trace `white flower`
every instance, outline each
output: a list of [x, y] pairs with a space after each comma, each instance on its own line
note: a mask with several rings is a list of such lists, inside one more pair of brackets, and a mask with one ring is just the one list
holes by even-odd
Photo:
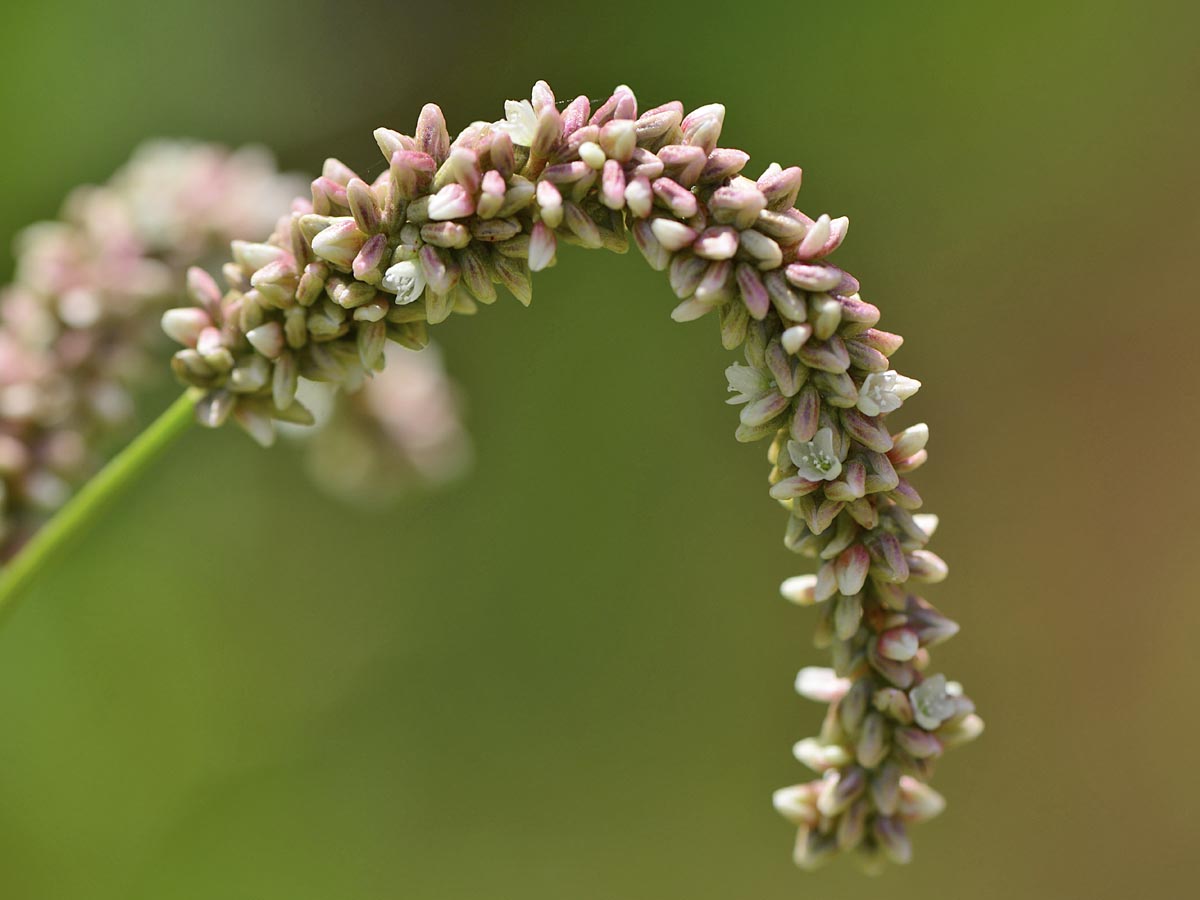
[[953, 716], [957, 707], [947, 688], [947, 683], [944, 675], [938, 674], [926, 679], [909, 693], [915, 722], [923, 728], [930, 731], [937, 728], [945, 721]]
[[728, 404], [735, 405], [754, 401], [770, 392], [772, 386], [769, 378], [759, 370], [754, 367], [734, 364], [725, 369], [729, 387], [729, 391], [738, 395], [727, 400]]
[[519, 101], [507, 100], [505, 104], [506, 119], [495, 123], [496, 128], [508, 133], [514, 144], [527, 147], [531, 147], [537, 124], [537, 116], [530, 101], [524, 100]]
[[902, 402], [916, 393], [921, 385], [919, 381], [900, 375], [894, 370], [889, 370], [883, 373], [872, 373], [867, 376], [859, 390], [859, 398], [857, 404], [860, 411], [869, 416], [875, 416], [891, 412], [899, 408]]
[[793, 462], [797, 467], [799, 476], [808, 481], [832, 480], [838, 477], [843, 466], [833, 448], [833, 434], [831, 428], [821, 428], [810, 442], [789, 441], [788, 452]]
[[397, 294], [396, 304], [405, 305], [413, 302], [420, 297], [426, 285], [426, 281], [420, 266], [415, 260], [401, 261], [387, 269], [382, 280], [381, 287], [386, 291]]

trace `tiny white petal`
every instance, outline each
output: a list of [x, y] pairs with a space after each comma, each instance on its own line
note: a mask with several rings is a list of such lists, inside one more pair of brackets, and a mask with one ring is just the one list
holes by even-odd
[[833, 436], [831, 428], [822, 428], [816, 434], [812, 442], [814, 447], [821, 453], [828, 455], [833, 455]]
[[495, 127], [508, 133], [514, 144], [527, 147], [531, 146], [536, 129], [537, 121], [537, 116], [530, 101], [524, 100], [507, 100], [505, 104], [506, 120], [495, 123]]
[[406, 305], [415, 301], [420, 297], [426, 286], [425, 278], [420, 266], [416, 261], [409, 260], [400, 262], [392, 266], [385, 272], [381, 285], [383, 290], [396, 294], [396, 304], [401, 305]]

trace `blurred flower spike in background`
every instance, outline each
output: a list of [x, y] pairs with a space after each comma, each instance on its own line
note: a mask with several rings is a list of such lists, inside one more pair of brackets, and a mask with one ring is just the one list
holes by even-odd
[[[65, 203], [60, 220], [31, 226], [18, 236], [16, 281], [0, 293], [0, 559], [15, 552], [44, 518], [65, 502], [75, 485], [95, 469], [115, 438], [128, 433], [136, 394], [163, 381], [161, 340], [156, 335], [160, 313], [182, 290], [186, 268], [216, 262], [231, 240], [251, 238], [269, 229], [305, 186], [299, 177], [278, 173], [268, 152], [254, 147], [234, 151], [198, 142], [157, 140], [145, 143], [106, 185], [76, 188]], [[377, 502], [390, 499], [416, 481], [441, 482], [460, 473], [466, 460], [466, 439], [457, 414], [457, 400], [435, 353], [398, 359], [394, 374], [369, 385], [362, 398], [338, 412], [337, 436], [314, 435], [311, 468], [320, 483]], [[373, 475], [370, 487], [327, 477], [331, 441], [354, 465], [360, 482]]]

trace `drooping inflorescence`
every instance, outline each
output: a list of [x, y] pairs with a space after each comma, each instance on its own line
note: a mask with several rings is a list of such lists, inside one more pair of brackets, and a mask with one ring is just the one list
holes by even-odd
[[539, 81], [530, 101], [508, 102], [504, 121], [472, 124], [451, 141], [440, 109], [426, 105], [411, 137], [383, 127], [374, 133], [388, 168], [369, 183], [337, 160], [328, 160], [311, 193], [263, 244], [234, 244], [224, 292], [203, 272], [193, 272], [189, 285], [197, 306], [168, 312], [163, 327], [181, 345], [172, 365], [183, 382], [205, 390], [197, 415], [210, 426], [233, 418], [261, 442], [270, 442], [274, 420], [306, 422], [310, 414], [295, 396], [301, 376], [354, 389], [382, 368], [387, 341], [418, 349], [428, 341], [428, 327], [496, 300], [498, 284], [529, 304], [532, 274], [554, 264], [559, 242], [624, 252], [631, 238], [654, 269], [668, 272], [679, 322], [716, 312], [725, 348], [743, 347], [746, 363], [727, 370], [733, 401], [742, 405], [738, 440], [771, 439], [771, 495], [790, 512], [786, 545], [821, 561], [817, 574], [787, 580], [783, 594], [796, 603], [821, 605], [817, 644], [832, 651], [833, 669], [803, 669], [796, 685], [802, 694], [831, 704], [820, 737], [798, 743], [795, 754], [822, 777], [776, 793], [775, 806], [799, 828], [795, 861], [810, 868], [839, 851], [859, 850], [868, 865], [909, 859], [907, 825], [938, 813], [943, 802], [926, 783], [942, 750], [976, 736], [982, 726], [959, 686], [931, 672], [928, 649], [957, 628], [908, 588], [910, 583], [942, 580], [946, 566], [925, 548], [936, 519], [913, 514], [922, 501], [905, 476], [925, 461], [925, 425], [891, 434], [884, 419], [920, 386], [889, 367], [901, 338], [875, 328], [880, 311], [860, 298], [858, 281], [826, 260], [847, 234], [846, 218], [810, 217], [794, 208], [802, 171], [772, 164], [756, 180], [742, 175], [748, 154], [717, 146], [725, 109], [711, 104], [686, 115], [677, 101], [639, 113], [633, 92], [623, 86], [594, 108], [585, 96], [559, 107], [548, 85]]
[[[18, 238], [15, 282], [0, 290], [0, 561], [8, 558], [99, 464], [110, 440], [130, 425], [135, 391], [161, 380], [159, 319], [164, 309], [180, 301], [187, 267], [219, 261], [231, 240], [256, 236], [269, 229], [306, 183], [300, 178], [279, 173], [270, 155], [256, 147], [230, 151], [213, 144], [158, 139], [147, 143], [104, 185], [79, 188], [69, 196], [59, 220], [29, 227]], [[461, 459], [465, 445], [452, 394], [435, 355], [408, 354], [398, 367], [410, 373], [400, 397], [394, 378], [376, 382], [356, 407], [343, 407], [337, 429], [325, 429], [313, 437], [312, 452], [319, 455], [336, 436], [340, 450], [355, 449], [361, 461], [389, 460], [385, 474], [404, 466], [435, 480], [449, 470], [430, 463], [429, 457]], [[386, 419], [375, 414], [375, 409], [387, 409]]]

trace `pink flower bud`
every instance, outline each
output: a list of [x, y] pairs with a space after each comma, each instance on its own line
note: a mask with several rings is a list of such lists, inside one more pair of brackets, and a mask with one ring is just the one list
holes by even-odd
[[474, 200], [465, 187], [458, 183], [451, 183], [442, 188], [439, 192], [431, 197], [429, 203], [429, 218], [435, 221], [442, 221], [468, 217], [474, 213], [475, 209]]

